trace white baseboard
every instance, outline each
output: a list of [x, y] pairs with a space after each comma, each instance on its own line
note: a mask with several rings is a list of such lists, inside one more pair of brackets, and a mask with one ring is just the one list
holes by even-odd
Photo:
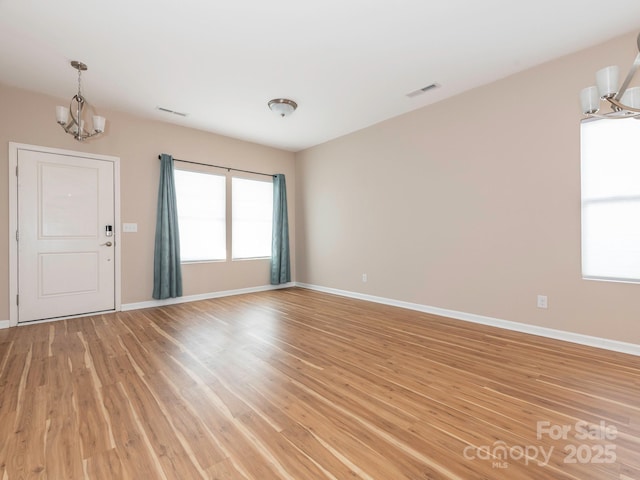
[[10, 321], [8, 320], [0, 320], [0, 329], [5, 329], [10, 327]]
[[278, 285], [269, 285], [240, 289], [214, 292], [203, 294], [185, 296], [160, 300], [154, 300], [121, 305], [121, 310], [126, 311], [163, 306], [190, 302], [209, 299], [218, 298], [236, 295], [260, 292], [288, 288], [296, 285], [293, 283]]
[[640, 356], [640, 345], [570, 332], [489, 317], [419, 304], [394, 300], [387, 298], [302, 283], [295, 284], [300, 287], [341, 296], [373, 302], [422, 312], [474, 323], [497, 327], [501, 328], [579, 344], [618, 352]]

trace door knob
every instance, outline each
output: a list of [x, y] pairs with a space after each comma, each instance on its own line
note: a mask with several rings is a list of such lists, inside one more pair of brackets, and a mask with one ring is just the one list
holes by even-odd
[[102, 244], [101, 245], [101, 246], [105, 246], [110, 247], [113, 245], [111, 241], [107, 241], [106, 243]]

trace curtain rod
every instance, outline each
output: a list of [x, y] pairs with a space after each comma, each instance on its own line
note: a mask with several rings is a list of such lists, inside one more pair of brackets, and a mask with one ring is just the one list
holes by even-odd
[[[173, 158], [174, 161], [204, 166], [212, 167], [216, 168], [225, 169], [228, 171], [235, 171], [252, 174], [260, 175], [264, 176], [275, 177], [275, 174], [269, 174], [258, 172], [246, 170], [238, 169], [230, 167], [216, 165], [208, 164], [197, 162]], [[158, 159], [161, 160], [161, 155], [158, 155]]]

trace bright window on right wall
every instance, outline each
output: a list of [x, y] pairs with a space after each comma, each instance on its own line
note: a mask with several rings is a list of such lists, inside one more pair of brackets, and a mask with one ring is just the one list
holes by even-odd
[[582, 232], [582, 276], [586, 279], [628, 282], [640, 282], [640, 120], [630, 119], [584, 120], [581, 125], [581, 186]]

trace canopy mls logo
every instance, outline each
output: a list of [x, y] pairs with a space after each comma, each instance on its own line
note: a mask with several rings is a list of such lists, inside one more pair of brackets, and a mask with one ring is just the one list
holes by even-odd
[[566, 441], [564, 445], [560, 447], [552, 445], [508, 445], [505, 441], [499, 440], [490, 445], [477, 446], [469, 445], [463, 449], [463, 456], [466, 460], [473, 461], [478, 460], [491, 462], [493, 468], [509, 469], [510, 463], [516, 461], [523, 462], [525, 466], [534, 465], [541, 467], [548, 466], [555, 451], [564, 464], [608, 464], [616, 462], [616, 445], [612, 442], [617, 439], [618, 429], [614, 426], [602, 421], [598, 424], [593, 424], [583, 421], [579, 421], [574, 424], [553, 424], [548, 421], [537, 421], [536, 426], [536, 440]]
[[509, 446], [506, 442], [499, 440], [490, 445], [481, 446], [477, 447], [470, 445], [463, 450], [463, 455], [466, 460], [478, 460], [491, 461], [493, 468], [500, 468], [504, 469], [509, 468], [509, 461], [524, 461], [524, 465], [536, 464], [541, 467], [548, 465], [552, 454], [554, 450], [553, 446], [547, 447], [531, 445], [523, 446], [519, 445], [513, 446]]

